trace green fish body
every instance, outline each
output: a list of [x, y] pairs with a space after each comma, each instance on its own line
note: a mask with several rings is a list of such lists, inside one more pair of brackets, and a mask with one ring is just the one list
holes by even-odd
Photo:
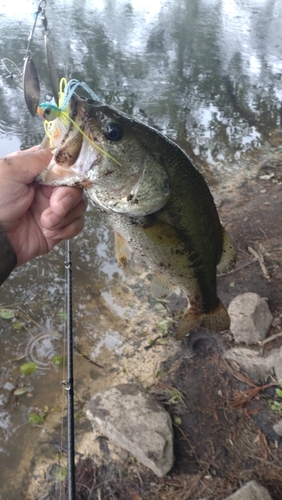
[[119, 111], [98, 101], [86, 100], [73, 96], [71, 102], [71, 115], [76, 124], [71, 123], [59, 147], [55, 150], [53, 159], [48, 167], [39, 177], [39, 182], [51, 185], [72, 185], [85, 187], [91, 199], [107, 216], [115, 232], [116, 254], [120, 266], [126, 265], [131, 249], [140, 255], [149, 265], [154, 275], [151, 286], [151, 294], [158, 299], [163, 299], [170, 295], [177, 286], [186, 293], [188, 300], [188, 309], [177, 331], [177, 338], [182, 338], [193, 329], [200, 326], [216, 331], [228, 329], [230, 322], [227, 311], [217, 296], [216, 285], [216, 268], [223, 272], [230, 270], [235, 264], [236, 254], [233, 244], [220, 222], [213, 198], [203, 177], [182, 149], [158, 131]]

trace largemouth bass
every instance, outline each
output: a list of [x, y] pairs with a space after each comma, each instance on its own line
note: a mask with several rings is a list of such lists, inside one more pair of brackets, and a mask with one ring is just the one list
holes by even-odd
[[[115, 232], [115, 243], [117, 260], [122, 267], [127, 263], [131, 249], [140, 255], [149, 265], [154, 274], [151, 285], [151, 294], [158, 299], [166, 299], [178, 285], [186, 294], [188, 299], [188, 307], [177, 331], [177, 339], [181, 338], [199, 326], [218, 332], [229, 328], [230, 320], [227, 311], [217, 295], [216, 286], [216, 267], [221, 272], [227, 272], [235, 265], [236, 252], [230, 238], [220, 222], [213, 198], [203, 177], [183, 151], [172, 141], [153, 128], [99, 101], [80, 98], [74, 94], [70, 101], [70, 121], [66, 132], [60, 135], [57, 128], [54, 156], [46, 170], [37, 179], [41, 184], [56, 185], [81, 186], [85, 188], [91, 200], [108, 218]], [[41, 109], [41, 113], [47, 118], [51, 111], [46, 106]], [[43, 147], [50, 147], [50, 140], [46, 139]]]

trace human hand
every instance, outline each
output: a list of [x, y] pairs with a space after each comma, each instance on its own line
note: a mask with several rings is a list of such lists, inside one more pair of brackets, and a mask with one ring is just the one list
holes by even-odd
[[34, 182], [35, 177], [45, 169], [50, 161], [52, 156], [50, 151], [37, 146], [28, 150], [15, 152], [0, 160], [0, 226], [8, 237], [17, 255], [17, 262], [18, 266], [37, 256], [47, 253], [61, 240], [71, 238], [77, 235], [83, 227], [84, 219], [83, 214], [87, 206], [87, 198], [83, 190], [72, 187], [52, 187], [42, 186]]

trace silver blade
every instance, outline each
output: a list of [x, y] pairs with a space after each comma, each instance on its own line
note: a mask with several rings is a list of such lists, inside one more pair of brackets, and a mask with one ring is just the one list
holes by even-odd
[[50, 44], [49, 37], [46, 33], [45, 36], [45, 47], [46, 51], [47, 61], [48, 68], [52, 91], [57, 105], [58, 105], [58, 96], [59, 82], [56, 68], [53, 55]]
[[31, 57], [29, 55], [25, 60], [23, 71], [23, 82], [24, 96], [27, 107], [32, 116], [36, 115], [38, 104], [39, 106], [40, 94], [40, 87], [38, 74], [34, 63]]

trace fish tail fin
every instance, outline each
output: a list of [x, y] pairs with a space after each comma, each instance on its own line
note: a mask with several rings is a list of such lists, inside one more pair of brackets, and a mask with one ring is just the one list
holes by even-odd
[[202, 327], [214, 331], [219, 332], [228, 329], [230, 325], [230, 318], [226, 309], [220, 300], [218, 305], [215, 309], [208, 313], [200, 314], [193, 309], [193, 307], [188, 307], [188, 309], [180, 324], [176, 333], [176, 339], [180, 340], [186, 336], [190, 332], [194, 329], [198, 327]]
[[228, 312], [220, 300], [218, 306], [212, 311], [207, 314], [203, 314], [200, 326], [216, 332], [221, 332], [219, 331], [227, 330], [230, 326], [230, 318]]

